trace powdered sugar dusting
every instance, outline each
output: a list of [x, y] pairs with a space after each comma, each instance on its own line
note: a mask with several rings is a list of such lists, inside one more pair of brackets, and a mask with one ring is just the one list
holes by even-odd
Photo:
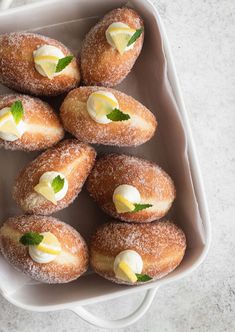
[[118, 51], [109, 45], [106, 39], [105, 32], [109, 25], [115, 22], [121, 22], [130, 26], [131, 28], [136, 29], [143, 27], [143, 22], [139, 15], [134, 10], [124, 7], [122, 8], [114, 9], [105, 15], [87, 34], [83, 43], [81, 51], [81, 63], [82, 75], [85, 85], [115, 86], [123, 80], [130, 71], [134, 64], [142, 48], [144, 36], [143, 32], [134, 45], [133, 49], [130, 50], [122, 55], [119, 54]]
[[[74, 135], [78, 139], [85, 142], [121, 146], [136, 146], [144, 143], [154, 135], [157, 124], [155, 117], [147, 108], [133, 98], [117, 90], [98, 87], [81, 87], [70, 92], [65, 99], [61, 107], [60, 113], [65, 129]], [[87, 111], [86, 104], [88, 98], [91, 93], [101, 90], [110, 92], [115, 96], [118, 101], [120, 109], [130, 115], [130, 120], [126, 121], [113, 122], [108, 124], [100, 124], [94, 121], [89, 115]]]
[[[155, 164], [143, 159], [131, 156], [114, 154], [110, 154], [98, 160], [88, 179], [87, 188], [90, 194], [105, 212], [116, 218], [126, 221], [147, 222], [163, 217], [166, 214], [175, 198], [175, 189], [173, 181], [165, 171]], [[153, 207], [134, 213], [117, 213], [112, 198], [115, 188], [122, 184], [131, 184], [139, 190], [141, 197], [141, 203], [152, 203]]]
[[[77, 140], [69, 139], [61, 142], [54, 148], [49, 149], [38, 157], [22, 170], [17, 177], [13, 191], [13, 197], [21, 208], [28, 213], [49, 214], [67, 207], [76, 197], [80, 191], [94, 163], [96, 154], [93, 148], [83, 143], [79, 143]], [[42, 197], [38, 194], [36, 194], [33, 188], [38, 182], [43, 173], [48, 172], [49, 171], [55, 171], [60, 172], [65, 175], [69, 185], [67, 193], [63, 199], [57, 202], [57, 206]]]
[[31, 97], [26, 95], [14, 94], [4, 95], [0, 96], [0, 110], [5, 107], [10, 107], [15, 101], [20, 100], [22, 103], [24, 109], [24, 113], [23, 120], [26, 126], [26, 130], [21, 138], [13, 142], [11, 142], [0, 139], [0, 145], [6, 149], [32, 151], [45, 149], [52, 146], [57, 143], [62, 139], [64, 135], [64, 131], [59, 119], [49, 104], [40, 100], [40, 99]]
[[[48, 217], [32, 215], [33, 216], [22, 216], [9, 218], [0, 230], [0, 248], [5, 258], [17, 269], [28, 275], [32, 278], [39, 281], [47, 283], [63, 283], [71, 281], [78, 278], [81, 274], [85, 272], [88, 266], [88, 251], [84, 240], [81, 236], [75, 229], [53, 217]], [[60, 255], [53, 262], [45, 264], [40, 264], [33, 261], [28, 254], [28, 249], [19, 242], [19, 238], [25, 233], [30, 231], [36, 232], [40, 233], [50, 231], [58, 238], [62, 248], [62, 255], [69, 255], [73, 257], [73, 260], [65, 261], [60, 260]]]
[[105, 224], [99, 228], [93, 236], [91, 242], [91, 262], [92, 266], [97, 273], [110, 280], [120, 283], [126, 284], [126, 282], [116, 279], [113, 270], [113, 262], [117, 254], [124, 250], [130, 249], [138, 252], [142, 257], [144, 265], [142, 273], [150, 275], [153, 279], [153, 280], [161, 278], [175, 269], [180, 263], [184, 255], [186, 247], [186, 239], [183, 231], [174, 224], [168, 221], [162, 222], [155, 222], [147, 224], [130, 224], [114, 222], [113, 223]]
[[2, 35], [0, 37], [0, 82], [5, 85], [20, 92], [30, 93], [34, 95], [42, 95], [49, 96], [58, 95], [71, 89], [77, 86], [80, 80], [80, 75], [77, 60], [74, 58], [70, 64], [71, 70], [67, 71], [51, 80], [46, 77], [44, 77], [37, 72], [34, 66], [33, 51], [39, 47], [46, 44], [58, 47], [66, 56], [71, 55], [71, 51], [61, 43], [48, 37], [37, 34], [31, 33], [16, 32]]

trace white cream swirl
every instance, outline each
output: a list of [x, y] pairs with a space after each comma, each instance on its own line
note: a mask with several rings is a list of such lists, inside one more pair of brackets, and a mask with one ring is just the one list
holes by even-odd
[[[26, 130], [26, 126], [24, 121], [21, 119], [19, 123], [17, 125], [16, 123], [13, 116], [11, 112], [11, 108], [10, 107], [6, 107], [0, 110], [0, 117], [8, 113], [9, 113], [9, 119], [7, 119], [7, 121], [11, 121], [14, 126], [16, 127], [18, 134], [18, 136], [14, 134], [9, 132], [2, 132], [0, 127], [0, 138], [4, 140], [12, 142], [17, 140], [22, 137]], [[1, 120], [4, 121], [6, 120]]]
[[37, 262], [38, 263], [48, 263], [53, 261], [57, 256], [57, 254], [51, 254], [43, 252], [39, 250], [38, 250], [36, 246], [31, 245], [30, 247], [29, 245], [29, 254], [33, 261]]
[[123, 261], [129, 266], [133, 273], [137, 274], [141, 274], [141, 273], [143, 269], [143, 261], [141, 257], [136, 251], [132, 250], [123, 250], [125, 251], [121, 251], [115, 258], [113, 268], [115, 274], [119, 279], [120, 277], [119, 273], [118, 275], [119, 265], [122, 260]]
[[68, 182], [64, 175], [62, 173], [54, 171], [48, 171], [50, 172], [46, 172], [40, 177], [39, 182], [50, 182], [48, 183], [52, 184], [52, 181], [58, 176], [60, 176], [63, 180], [64, 178], [64, 185], [62, 189], [59, 192], [55, 193], [55, 200], [58, 201], [64, 198], [68, 190]]
[[[33, 54], [35, 65], [36, 70], [43, 76], [45, 77], [49, 77], [48, 76], [40, 62], [37, 62], [36, 59], [40, 57], [44, 57], [48, 56], [53, 58], [46, 60], [47, 61], [54, 65], [55, 69], [58, 62], [58, 60], [65, 57], [64, 53], [58, 48], [54, 46], [50, 45], [43, 45], [33, 52]], [[59, 75], [63, 72], [63, 70], [57, 73], [55, 72], [52, 74], [52, 78]]]
[[115, 204], [115, 196], [118, 195], [122, 196], [130, 202], [134, 204], [135, 203], [139, 204], [141, 200], [141, 196], [140, 193], [137, 188], [131, 185], [124, 184], [122, 185], [117, 186], [113, 193], [113, 201]]
[[119, 104], [117, 100], [114, 95], [110, 92], [106, 91], [97, 91], [95, 92], [90, 94], [87, 101], [87, 110], [92, 119], [98, 123], [103, 124], [107, 124], [111, 122], [113, 121], [109, 119], [108, 120], [107, 116], [113, 109], [118, 108], [119, 108]]

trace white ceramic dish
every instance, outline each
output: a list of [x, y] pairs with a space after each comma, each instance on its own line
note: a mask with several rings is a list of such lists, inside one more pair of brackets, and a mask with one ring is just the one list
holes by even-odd
[[[204, 259], [208, 250], [210, 242], [210, 229], [209, 216], [198, 163], [188, 118], [184, 105], [171, 53], [163, 25], [157, 11], [149, 1], [143, 0], [132, 0], [127, 3], [137, 10], [145, 20], [145, 41], [143, 50], [132, 72], [118, 88], [135, 97], [142, 102], [156, 114], [159, 124], [158, 134], [148, 143], [138, 148], [132, 149], [120, 149], [125, 152], [144, 157], [157, 162], [172, 175], [177, 189], [177, 198], [170, 215], [185, 231], [188, 245], [184, 260], [176, 270], [161, 280], [135, 287], [121, 286], [110, 282], [90, 272], [76, 281], [65, 285], [47, 285], [33, 282], [13, 269], [0, 257], [0, 291], [7, 300], [17, 306], [31, 311], [51, 311], [65, 309], [70, 309], [76, 313], [82, 318], [94, 325], [107, 328], [124, 327], [134, 322], [144, 314], [151, 304], [157, 289], [167, 283], [182, 278], [194, 270]], [[92, 0], [62, 1], [54, 0], [50, 2], [42, 2], [0, 12], [0, 33], [29, 30], [34, 31], [54, 37], [62, 41], [76, 52], [79, 48], [84, 35], [93, 24], [108, 10], [127, 4], [126, 0]], [[0, 188], [0, 220], [2, 221], [11, 215], [20, 214], [10, 195], [12, 182], [19, 169], [35, 157], [36, 153], [30, 154], [0, 150], [1, 169]], [[145, 298], [136, 311], [127, 317], [113, 321], [100, 318], [89, 313], [83, 306], [89, 304], [144, 290], [147, 291]], [[87, 239], [98, 223], [108, 219], [88, 197], [84, 190], [72, 207], [57, 214], [61, 219], [74, 225]], [[116, 148], [106, 148], [98, 147], [98, 152], [121, 151]], [[0, 85], [0, 94], [10, 91]]]

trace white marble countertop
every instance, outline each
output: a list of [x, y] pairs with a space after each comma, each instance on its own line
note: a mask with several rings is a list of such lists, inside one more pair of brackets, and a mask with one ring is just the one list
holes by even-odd
[[[149, 331], [172, 332], [230, 332], [235, 331], [235, 263], [234, 259], [235, 249], [235, 223], [233, 219], [235, 214], [235, 175], [235, 113], [234, 109], [235, 101], [235, 41], [234, 37], [235, 5], [234, 0], [155, 0], [154, 3], [159, 11], [166, 28], [175, 60], [194, 136], [205, 185], [210, 210], [213, 233], [211, 249], [205, 262], [191, 275], [173, 284], [168, 285], [159, 290], [149, 311], [142, 319], [132, 326], [125, 329], [125, 331], [145, 332]], [[0, 332], [30, 332], [67, 332], [100, 331], [85, 323], [72, 313], [67, 311], [63, 311], [52, 313], [33, 313], [16, 308], [0, 297]], [[101, 304], [90, 306], [90, 310], [104, 317], [118, 317], [133, 310], [144, 295], [140, 293], [126, 298], [121, 298]], [[29, 1], [16, 0], [13, 5], [20, 5]]]

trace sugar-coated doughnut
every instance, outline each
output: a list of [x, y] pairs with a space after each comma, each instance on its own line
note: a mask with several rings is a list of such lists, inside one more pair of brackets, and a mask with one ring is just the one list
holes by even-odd
[[80, 80], [80, 74], [76, 58], [73, 58], [71, 62], [64, 70], [59, 72], [51, 78], [45, 75], [43, 76], [41, 71], [36, 70], [35, 63], [35, 52], [40, 49], [39, 54], [40, 58], [36, 61], [43, 61], [44, 65], [46, 60], [47, 71], [53, 70], [55, 62], [59, 59], [72, 55], [70, 50], [68, 48], [58, 41], [42, 35], [32, 33], [18, 32], [0, 35], [0, 82], [8, 87], [24, 93], [29, 93], [35, 95], [53, 96], [58, 95], [71, 89], [77, 86]]
[[[32, 151], [45, 149], [52, 146], [60, 141], [64, 135], [64, 131], [59, 119], [49, 104], [37, 98], [35, 98], [25, 95], [15, 95], [12, 94], [8, 95], [4, 95], [0, 96], [0, 147], [4, 147], [6, 149]], [[10, 108], [20, 102], [22, 106], [22, 118], [17, 126], [15, 122]], [[4, 127], [4, 133], [2, 130], [3, 126], [8, 125], [13, 125], [13, 130], [19, 128], [18, 136], [12, 135], [11, 129]]]
[[[38, 281], [45, 283], [66, 283], [76, 279], [86, 271], [88, 267], [88, 252], [86, 244], [81, 235], [73, 228], [69, 225], [53, 217], [32, 215], [30, 216], [21, 216], [9, 218], [3, 225], [0, 230], [0, 249], [6, 260], [18, 270]], [[20, 239], [29, 233], [48, 235], [50, 232], [50, 242], [44, 243], [43, 248], [39, 248], [33, 245], [22, 244]], [[35, 251], [39, 255], [35, 256]]]
[[93, 166], [96, 154], [95, 150], [87, 144], [80, 143], [76, 140], [69, 139], [61, 142], [56, 146], [46, 151], [34, 160], [20, 172], [15, 182], [13, 189], [13, 197], [16, 202], [25, 212], [37, 214], [47, 215], [67, 207], [76, 197], [81, 190], [86, 179]]
[[111, 154], [99, 159], [96, 163], [88, 179], [87, 186], [88, 191], [101, 208], [108, 214], [116, 218], [129, 222], [149, 222], [163, 217], [169, 210], [175, 198], [175, 189], [173, 181], [168, 174], [155, 164], [146, 160], [139, 158], [122, 154]]
[[[170, 221], [162, 221], [145, 224], [127, 223], [114, 222], [102, 225], [95, 233], [92, 238], [90, 246], [90, 263], [95, 272], [105, 278], [118, 283], [134, 285], [161, 278], [171, 272], [179, 265], [183, 258], [186, 247], [186, 239], [183, 231]], [[139, 273], [138, 279], [133, 274]]]
[[[72, 134], [78, 139], [84, 142], [91, 143], [95, 143], [108, 145], [129, 146], [136, 146], [144, 143], [150, 139], [154, 134], [157, 124], [155, 117], [146, 107], [133, 98], [119, 91], [113, 89], [100, 87], [80, 87], [69, 92], [61, 107], [60, 115], [65, 129]], [[96, 122], [100, 119], [93, 119], [89, 112], [89, 98], [96, 95], [101, 97], [107, 104], [109, 107], [110, 96], [116, 102], [113, 107], [119, 108], [123, 113], [128, 114], [129, 119], [124, 121], [112, 121], [104, 123], [102, 116], [102, 123]], [[105, 100], [107, 92], [109, 99]]]
[[142, 33], [135, 43], [122, 54], [119, 53], [118, 50], [109, 43], [106, 37], [107, 31], [111, 24], [116, 23], [130, 27], [134, 31], [139, 29], [143, 29], [143, 21], [139, 15], [132, 9], [123, 7], [121, 8], [115, 9], [109, 12], [90, 30], [86, 36], [81, 49], [81, 65], [82, 77], [85, 85], [98, 85], [110, 87], [114, 86], [121, 82], [125, 78], [132, 68], [141, 51], [144, 38], [144, 33]]

